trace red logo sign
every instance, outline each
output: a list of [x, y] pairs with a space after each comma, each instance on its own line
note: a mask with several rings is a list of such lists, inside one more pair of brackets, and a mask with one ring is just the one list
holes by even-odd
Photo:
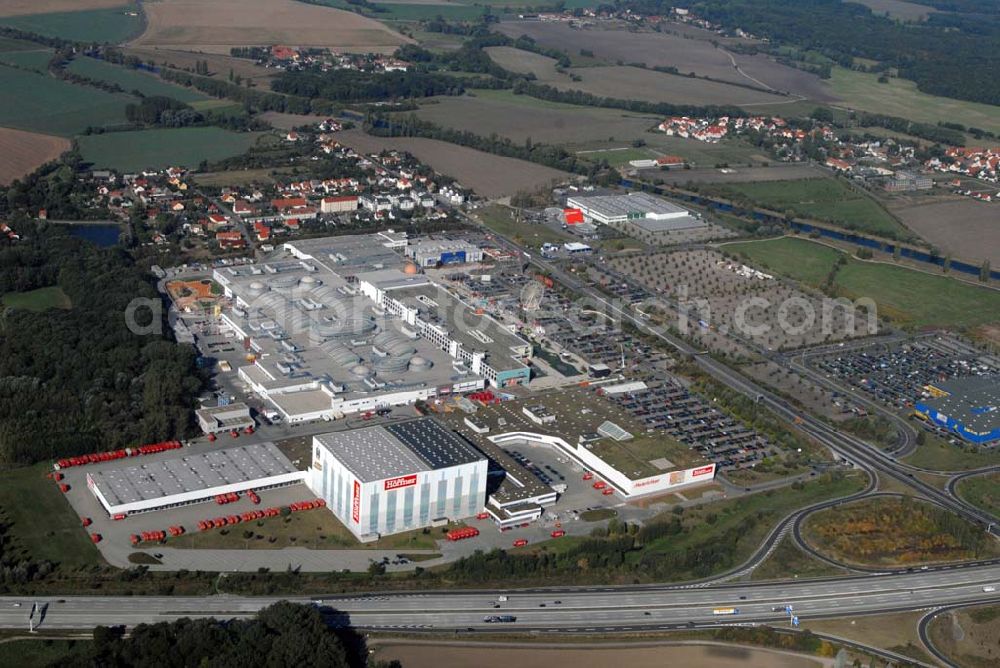
[[385, 480], [384, 485], [384, 490], [389, 491], [416, 485], [417, 481], [417, 477], [416, 473], [411, 475], [403, 476]]
[[355, 479], [353, 486], [352, 515], [353, 523], [360, 524], [360, 502], [361, 486], [359, 482]]
[[709, 474], [714, 471], [714, 465], [710, 465], [692, 470], [691, 477], [697, 477]]

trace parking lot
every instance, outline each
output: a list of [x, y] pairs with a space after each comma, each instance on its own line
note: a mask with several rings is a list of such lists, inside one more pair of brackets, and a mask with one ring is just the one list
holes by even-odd
[[1000, 371], [1000, 365], [995, 358], [984, 354], [959, 341], [949, 338], [925, 338], [914, 341], [889, 344], [877, 344], [843, 353], [839, 352], [812, 358], [811, 363], [815, 369], [844, 386], [862, 392], [889, 407], [905, 411], [912, 409], [916, 399], [930, 395], [924, 388], [928, 384], [962, 377], [994, 374]]

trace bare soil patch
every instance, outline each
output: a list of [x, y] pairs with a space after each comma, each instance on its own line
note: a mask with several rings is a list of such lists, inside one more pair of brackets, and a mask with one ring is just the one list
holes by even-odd
[[70, 148], [70, 141], [66, 138], [0, 127], [0, 184], [5, 185], [33, 171], [46, 162], [54, 159]]
[[501, 646], [478, 643], [448, 645], [444, 643], [425, 644], [385, 641], [380, 641], [377, 655], [380, 660], [398, 659], [415, 668], [443, 668], [474, 665], [484, 668], [506, 668], [513, 665], [522, 668], [549, 668], [553, 666], [573, 665], [577, 668], [601, 668], [618, 665], [627, 665], [633, 668], [659, 668], [665, 665], [675, 664], [695, 668], [810, 668], [825, 665], [822, 661], [805, 655], [733, 645], [713, 644], [683, 644], [652, 646], [630, 646], [626, 644], [576, 645], [572, 647], [534, 646], [510, 647], [511, 643], [505, 643]]
[[46, 13], [69, 12], [120, 7], [129, 4], [129, 0], [3, 0], [0, 4], [0, 16], [10, 16], [29, 15]]
[[232, 46], [263, 44], [285, 44], [297, 46], [313, 46], [344, 50], [388, 52], [411, 40], [390, 30], [383, 24], [352, 12], [289, 0], [163, 0], [145, 5], [149, 27], [133, 44], [137, 46], [156, 46], [213, 53], [228, 54]]
[[904, 225], [946, 254], [975, 262], [990, 261], [993, 267], [1000, 267], [1000, 204], [981, 202], [964, 197], [949, 200], [891, 209]]
[[377, 137], [365, 134], [358, 129], [342, 132], [338, 138], [344, 144], [364, 153], [376, 153], [385, 150], [396, 150], [408, 152], [440, 173], [458, 179], [461, 185], [471, 188], [481, 195], [487, 197], [504, 197], [520, 191], [531, 190], [555, 182], [562, 182], [575, 177], [569, 173], [524, 161], [495, 155], [437, 140], [418, 138]]

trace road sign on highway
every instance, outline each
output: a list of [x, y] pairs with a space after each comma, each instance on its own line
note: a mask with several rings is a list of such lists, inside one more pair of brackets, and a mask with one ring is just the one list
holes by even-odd
[[792, 616], [791, 620], [793, 626], [799, 626], [799, 617], [797, 616]]
[[785, 612], [791, 614], [793, 610], [793, 606], [789, 604], [785, 606]]

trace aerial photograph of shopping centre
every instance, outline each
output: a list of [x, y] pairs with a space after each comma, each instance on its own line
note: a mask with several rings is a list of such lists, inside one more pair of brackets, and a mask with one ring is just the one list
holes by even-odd
[[637, 0], [486, 3], [454, 0], [0, 0], [0, 667], [498, 668], [703, 666], [707, 668], [993, 668], [1000, 657], [1000, 81], [1000, 0]]

